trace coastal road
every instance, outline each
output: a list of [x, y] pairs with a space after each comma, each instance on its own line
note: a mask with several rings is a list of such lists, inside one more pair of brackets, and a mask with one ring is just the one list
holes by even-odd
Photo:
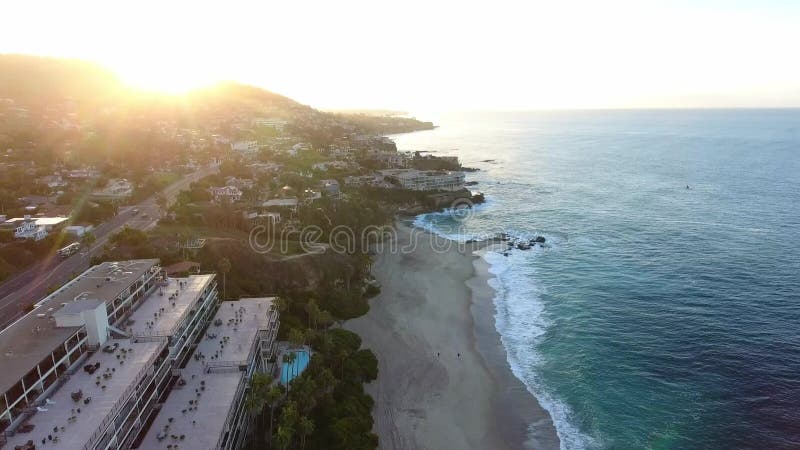
[[[42, 299], [51, 287], [60, 285], [88, 268], [92, 257], [100, 254], [108, 238], [126, 225], [146, 231], [156, 225], [160, 212], [155, 195], [138, 204], [121, 208], [116, 216], [93, 229], [96, 239], [90, 248], [82, 250], [69, 258], [63, 259], [55, 254], [55, 249], [48, 257], [22, 272], [15, 275], [0, 285], [0, 329], [4, 328], [23, 315], [26, 308]], [[164, 189], [162, 193], [171, 205], [180, 191], [188, 187], [190, 183], [218, 171], [218, 166], [208, 166], [188, 175]], [[134, 214], [133, 209], [138, 209], [140, 213]]]

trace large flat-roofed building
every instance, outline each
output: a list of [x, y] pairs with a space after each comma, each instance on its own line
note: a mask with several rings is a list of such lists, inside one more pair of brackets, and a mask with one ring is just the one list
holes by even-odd
[[272, 368], [269, 361], [274, 353], [274, 343], [279, 325], [279, 317], [272, 298], [250, 298], [222, 303], [190, 361], [180, 371], [180, 378], [167, 399], [161, 406], [158, 415], [141, 443], [140, 449], [163, 449], [175, 444], [180, 448], [204, 450], [213, 449], [235, 449], [240, 447], [249, 427], [249, 414], [244, 405], [250, 377], [256, 372], [269, 372]]
[[404, 189], [415, 190], [437, 190], [452, 191], [464, 188], [465, 176], [463, 172], [453, 171], [424, 171], [413, 169], [389, 169], [380, 171], [380, 173], [386, 180], [395, 185]]
[[110, 449], [131, 448], [144, 435], [157, 411], [157, 404], [163, 402], [178, 379], [177, 369], [187, 362], [217, 306], [215, 274], [195, 275], [185, 278], [167, 278], [156, 259], [104, 263], [93, 267], [37, 304], [34, 310], [0, 334], [0, 363], [4, 369], [0, 374], [4, 386], [10, 386], [0, 398], [0, 417], [3, 431], [0, 435], [0, 447], [27, 448], [32, 445], [42, 448], [54, 446], [67, 449]]
[[85, 300], [97, 300], [103, 303], [108, 322], [112, 324], [129, 311], [150, 291], [155, 287], [157, 275], [160, 269], [156, 259], [100, 264], [89, 269], [37, 303], [31, 312], [0, 332], [0, 417], [0, 432], [4, 432], [13, 423], [19, 421], [26, 411], [30, 411], [35, 401], [84, 356], [90, 345], [86, 326], [68, 321], [57, 323], [60, 310], [64, 315], [74, 308], [71, 304]]
[[219, 304], [215, 274], [200, 274], [182, 278], [168, 278], [156, 259], [104, 263], [93, 267], [35, 305], [33, 311], [0, 333], [0, 380], [5, 388], [0, 397], [0, 447], [30, 450], [52, 448], [96, 450], [152, 448], [239, 449], [249, 429], [251, 415], [244, 406], [250, 379], [255, 372], [272, 372], [279, 317], [272, 298], [253, 298]]

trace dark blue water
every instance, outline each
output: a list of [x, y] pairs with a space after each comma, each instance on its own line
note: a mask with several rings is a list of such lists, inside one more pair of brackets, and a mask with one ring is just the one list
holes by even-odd
[[490, 199], [461, 229], [447, 214], [422, 216], [417, 222], [445, 234], [469, 235], [505, 231], [524, 236], [545, 235], [548, 245], [537, 250], [485, 255], [497, 277], [492, 283], [498, 292], [496, 321], [513, 369], [554, 418], [564, 448], [800, 448], [800, 110], [644, 111], [466, 114], [437, 117], [440, 129], [396, 137], [400, 150], [431, 150], [460, 156], [466, 164], [483, 169], [470, 177]]

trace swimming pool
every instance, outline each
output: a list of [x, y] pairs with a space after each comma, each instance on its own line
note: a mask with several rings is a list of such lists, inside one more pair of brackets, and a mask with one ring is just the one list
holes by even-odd
[[282, 365], [280, 379], [280, 383], [284, 385], [300, 374], [307, 366], [310, 358], [308, 350], [300, 350], [292, 352], [297, 356], [292, 364], [283, 361]]

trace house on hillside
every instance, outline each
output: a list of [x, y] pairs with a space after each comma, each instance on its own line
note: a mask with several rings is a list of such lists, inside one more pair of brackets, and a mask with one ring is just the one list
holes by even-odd
[[12, 218], [0, 224], [0, 228], [9, 229], [14, 229], [14, 239], [27, 239], [37, 241], [45, 238], [51, 232], [64, 226], [69, 221], [67, 217], [34, 217], [27, 215], [21, 218]]
[[216, 203], [233, 203], [237, 202], [241, 200], [243, 194], [241, 190], [234, 186], [224, 186], [220, 187], [211, 187], [210, 191]]

